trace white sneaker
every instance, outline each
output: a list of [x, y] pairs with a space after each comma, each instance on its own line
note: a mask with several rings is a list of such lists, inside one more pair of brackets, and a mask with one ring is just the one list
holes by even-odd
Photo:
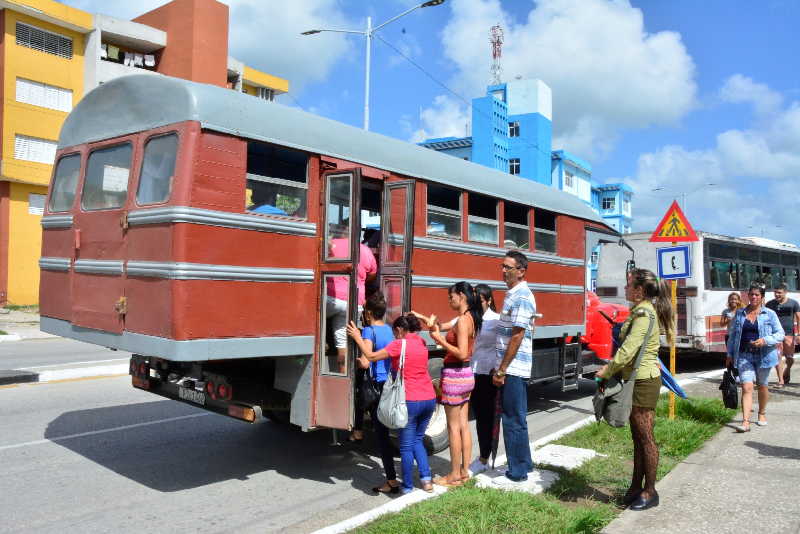
[[507, 476], [503, 475], [504, 476], [497, 477], [492, 480], [493, 484], [502, 488], [513, 488], [518, 487], [526, 481], [515, 481], [508, 478]]
[[487, 470], [488, 468], [488, 463], [483, 463], [478, 457], [469, 465], [468, 469], [471, 475], [474, 476]]

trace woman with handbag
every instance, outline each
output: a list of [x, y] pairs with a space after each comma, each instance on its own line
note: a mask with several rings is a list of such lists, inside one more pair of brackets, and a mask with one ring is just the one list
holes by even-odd
[[[364, 410], [369, 411], [387, 481], [381, 485], [373, 488], [374, 493], [398, 493], [400, 488], [395, 469], [393, 451], [388, 428], [379, 421], [377, 414], [378, 401], [390, 370], [390, 361], [387, 359], [371, 362], [362, 354], [357, 359], [358, 365], [365, 373], [357, 389], [355, 418], [352, 441], [360, 441], [363, 437]], [[365, 345], [370, 351], [376, 352], [387, 346], [394, 338], [392, 330], [384, 321], [386, 302], [382, 293], [376, 292], [368, 298], [364, 305], [363, 320], [364, 327], [360, 333]]]
[[391, 358], [392, 373], [404, 386], [407, 411], [407, 423], [399, 432], [402, 475], [401, 492], [407, 493], [413, 490], [413, 464], [416, 459], [422, 488], [429, 493], [433, 491], [431, 470], [423, 440], [427, 427], [435, 408], [435, 395], [428, 369], [428, 351], [426, 343], [417, 333], [421, 328], [419, 320], [413, 315], [409, 314], [396, 318], [393, 324], [395, 339], [385, 347], [375, 352], [366, 344], [356, 324], [352, 322], [347, 326], [347, 331], [367, 359], [372, 362]]
[[633, 304], [630, 315], [621, 328], [621, 344], [612, 361], [597, 372], [597, 377], [607, 379], [619, 374], [625, 380], [634, 378], [632, 405], [629, 420], [634, 448], [634, 465], [631, 483], [622, 501], [633, 510], [644, 510], [658, 505], [659, 499], [655, 486], [659, 453], [653, 434], [655, 411], [661, 387], [660, 368], [658, 357], [660, 345], [659, 336], [663, 333], [671, 341], [675, 334], [674, 316], [667, 284], [659, 280], [651, 271], [644, 269], [634, 269], [628, 273], [625, 294], [627, 300]]
[[752, 397], [754, 381], [758, 386], [758, 418], [756, 424], [765, 427], [767, 423], [765, 412], [769, 394], [768, 385], [768, 377], [772, 369], [779, 361], [777, 346], [784, 338], [784, 332], [777, 315], [774, 311], [763, 306], [765, 290], [761, 284], [753, 283], [748, 291], [749, 303], [747, 307], [738, 309], [732, 320], [727, 350], [726, 366], [737, 368], [742, 389], [741, 402], [743, 419], [741, 424], [736, 428], [738, 432], [748, 432], [750, 428], [750, 419], [753, 401]]

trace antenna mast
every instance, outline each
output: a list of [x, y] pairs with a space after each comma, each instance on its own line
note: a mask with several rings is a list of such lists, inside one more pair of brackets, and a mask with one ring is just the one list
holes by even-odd
[[501, 83], [502, 71], [500, 60], [502, 53], [503, 35], [503, 31], [500, 25], [498, 24], [491, 27], [489, 34], [492, 47], [492, 64], [490, 68], [490, 72], [493, 86]]

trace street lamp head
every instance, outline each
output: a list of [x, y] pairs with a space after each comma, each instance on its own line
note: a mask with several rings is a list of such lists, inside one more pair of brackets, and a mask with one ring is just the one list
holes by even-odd
[[301, 35], [311, 35], [319, 33], [321, 33], [321, 30], [315, 29], [311, 30], [310, 30], [302, 32]]
[[421, 8], [436, 6], [443, 4], [446, 0], [430, 0], [421, 4], [420, 7]]

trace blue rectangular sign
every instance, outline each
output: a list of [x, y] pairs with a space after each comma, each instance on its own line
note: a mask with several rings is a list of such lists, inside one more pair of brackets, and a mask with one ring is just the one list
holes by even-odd
[[666, 247], [657, 249], [657, 256], [658, 274], [659, 278], [668, 280], [673, 279], [689, 278], [691, 276], [689, 244], [684, 246]]

